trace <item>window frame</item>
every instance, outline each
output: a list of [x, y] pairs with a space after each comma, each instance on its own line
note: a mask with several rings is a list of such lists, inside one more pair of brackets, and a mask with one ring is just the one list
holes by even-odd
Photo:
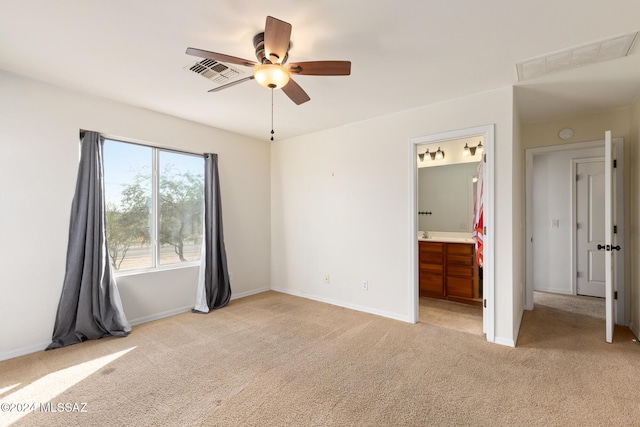
[[[187, 268], [201, 265], [201, 258], [197, 260], [172, 263], [164, 265], [160, 263], [160, 245], [159, 241], [160, 229], [160, 178], [159, 168], [160, 164], [160, 152], [164, 152], [197, 157], [201, 158], [203, 162], [202, 178], [203, 188], [203, 202], [204, 202], [204, 154], [162, 147], [147, 143], [134, 141], [120, 137], [111, 136], [104, 134], [100, 134], [104, 142], [109, 141], [124, 144], [135, 145], [151, 149], [151, 190], [150, 221], [151, 225], [150, 234], [151, 256], [151, 266], [124, 270], [118, 270], [112, 267], [112, 274], [116, 277]], [[203, 203], [202, 216], [202, 220], [204, 223], [204, 203]], [[105, 172], [103, 163], [103, 174]]]

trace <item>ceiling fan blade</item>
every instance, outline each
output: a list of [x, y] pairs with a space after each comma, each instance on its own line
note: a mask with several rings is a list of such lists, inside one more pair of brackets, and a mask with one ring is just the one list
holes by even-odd
[[250, 80], [254, 79], [254, 76], [250, 76], [227, 84], [226, 84], [210, 90], [207, 92], [215, 92], [220, 91], [227, 88], [244, 82]]
[[291, 78], [288, 83], [281, 89], [295, 104], [299, 105], [310, 100], [310, 98], [306, 92]]
[[189, 47], [186, 51], [186, 54], [203, 58], [213, 59], [222, 62], [250, 67], [257, 65], [254, 61], [244, 59], [227, 55]]
[[290, 72], [301, 75], [335, 76], [350, 75], [351, 67], [351, 61], [311, 61], [309, 62], [298, 62], [289, 64], [289, 68]]
[[[271, 60], [272, 63], [278, 63], [282, 64], [285, 58], [289, 48], [292, 25], [267, 15], [264, 34], [264, 42], [267, 58]], [[269, 57], [272, 55], [278, 56], [277, 58]]]

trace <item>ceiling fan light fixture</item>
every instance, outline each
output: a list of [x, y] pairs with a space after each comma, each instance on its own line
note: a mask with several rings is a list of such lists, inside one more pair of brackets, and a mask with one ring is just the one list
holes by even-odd
[[278, 64], [263, 64], [255, 67], [254, 72], [254, 78], [260, 85], [266, 88], [273, 88], [271, 89], [281, 88], [289, 82], [290, 74], [286, 68]]

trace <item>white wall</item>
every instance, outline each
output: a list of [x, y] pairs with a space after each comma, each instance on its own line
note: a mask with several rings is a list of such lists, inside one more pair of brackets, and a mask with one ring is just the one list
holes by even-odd
[[[0, 329], [0, 360], [44, 348], [50, 341], [64, 274], [70, 208], [75, 185], [79, 154], [78, 133], [81, 128], [150, 143], [159, 146], [197, 152], [214, 152], [219, 154], [220, 175], [226, 247], [234, 297], [270, 288], [270, 147], [267, 143], [150, 111], [80, 94], [0, 72], [0, 193], [3, 199], [0, 214]], [[126, 315], [131, 320], [140, 321], [186, 309], [194, 305], [196, 268], [187, 268], [144, 275], [129, 275], [118, 280]]]
[[419, 231], [472, 232], [472, 221], [474, 205], [474, 198], [472, 178], [477, 175], [478, 162], [474, 163], [465, 163], [434, 167], [426, 167], [418, 169], [418, 211], [430, 211], [432, 215], [418, 215]]
[[[508, 344], [515, 343], [512, 298], [513, 277], [521, 272], [514, 272], [513, 258], [522, 256], [522, 249], [513, 245], [513, 178], [513, 93], [512, 88], [505, 88], [312, 134], [276, 142], [272, 148], [272, 288], [278, 290], [409, 321], [412, 310], [410, 295], [414, 290], [410, 278], [410, 249], [416, 239], [409, 232], [415, 213], [409, 211], [409, 187], [410, 171], [414, 158], [408, 140], [413, 138], [481, 125], [496, 123], [496, 170], [495, 183], [496, 205], [496, 341]], [[362, 290], [362, 280], [369, 281], [369, 291]], [[324, 276], [330, 274], [330, 283], [325, 285]]]

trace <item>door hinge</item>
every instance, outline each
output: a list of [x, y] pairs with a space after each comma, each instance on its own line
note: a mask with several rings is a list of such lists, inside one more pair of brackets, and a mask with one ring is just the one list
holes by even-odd
[[576, 174], [576, 181], [579, 181], [580, 179], [580, 175], [578, 174]]
[[617, 159], [614, 159], [613, 162], [613, 168], [617, 168]]
[[487, 308], [487, 301], [485, 298], [483, 301], [483, 307], [486, 308]]
[[485, 163], [487, 162], [487, 156], [485, 152], [483, 155], [484, 164]]
[[613, 228], [613, 233], [616, 234], [617, 234], [617, 225], [614, 225]]
[[581, 273], [578, 271], [576, 271], [576, 277], [579, 278], [581, 277]]
[[618, 298], [618, 292], [616, 291], [614, 291], [614, 299], [617, 300]]
[[483, 234], [486, 235], [487, 233], [487, 228], [485, 225], [483, 228]]
[[576, 225], [576, 229], [580, 229], [581, 228], [581, 224], [577, 222]]

